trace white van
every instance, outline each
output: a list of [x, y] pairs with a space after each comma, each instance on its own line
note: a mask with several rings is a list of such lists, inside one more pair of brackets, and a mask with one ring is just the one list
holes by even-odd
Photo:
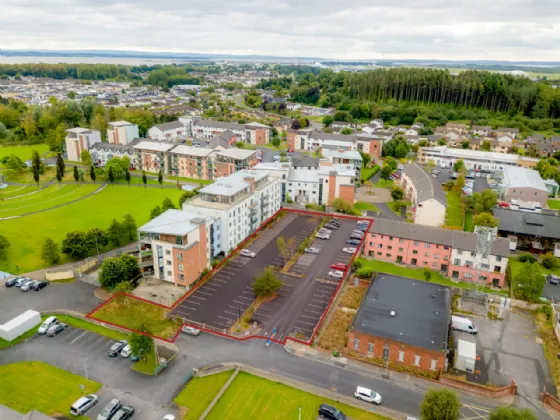
[[452, 329], [455, 330], [467, 332], [472, 334], [476, 334], [477, 330], [476, 326], [472, 323], [472, 321], [466, 318], [456, 316], [452, 316]]
[[38, 331], [39, 334], [46, 334], [47, 331], [50, 327], [58, 322], [58, 320], [55, 316], [51, 316], [45, 320], [39, 328]]

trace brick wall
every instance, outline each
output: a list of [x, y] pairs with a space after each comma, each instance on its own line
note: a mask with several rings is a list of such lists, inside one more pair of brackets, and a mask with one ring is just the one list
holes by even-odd
[[288, 131], [287, 134], [287, 147], [291, 149], [295, 149], [295, 141], [296, 133]]
[[475, 394], [494, 399], [517, 394], [517, 386], [513, 378], [510, 384], [501, 388], [495, 389], [488, 388], [474, 383], [457, 380], [445, 375], [441, 375], [439, 381], [441, 384], [464, 390]]
[[340, 185], [339, 190], [339, 194], [338, 196], [352, 205], [354, 202], [355, 189], [354, 185]]

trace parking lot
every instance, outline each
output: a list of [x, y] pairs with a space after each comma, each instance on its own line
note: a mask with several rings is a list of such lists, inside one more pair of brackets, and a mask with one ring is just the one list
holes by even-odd
[[[438, 167], [431, 168], [427, 166], [423, 168], [429, 172], [435, 169], [441, 172], [435, 177], [440, 184], [444, 184], [450, 180], [452, 175], [454, 171], [451, 169], [443, 169]], [[484, 190], [489, 188], [488, 181], [485, 173], [481, 173], [479, 177], [475, 177], [474, 181], [473, 192], [480, 192]]]
[[[254, 242], [246, 247], [256, 253], [256, 258], [237, 256], [203, 285], [177, 306], [172, 312], [184, 318], [187, 323], [192, 322], [224, 331], [233, 327], [243, 313], [247, 310], [254, 300], [254, 296], [251, 285], [255, 276], [261, 274], [266, 267], [272, 265], [279, 267], [284, 266], [284, 258], [280, 256], [276, 241], [281, 235], [286, 241], [293, 236], [295, 248], [313, 233], [320, 222], [320, 218], [290, 213], [270, 228], [262, 232]], [[329, 277], [330, 265], [334, 263], [348, 263], [352, 256], [342, 252], [350, 233], [355, 227], [356, 221], [340, 219], [341, 227], [332, 232], [330, 240], [314, 239], [312, 246], [320, 249], [319, 255], [307, 254], [302, 255], [291, 269], [293, 276], [278, 273], [284, 284], [273, 301], [264, 303], [252, 314], [252, 321], [257, 323], [260, 329], [258, 334], [270, 337], [275, 333], [274, 339], [282, 341], [290, 334], [295, 335], [303, 339], [310, 339], [313, 331], [331, 299], [340, 281]]]

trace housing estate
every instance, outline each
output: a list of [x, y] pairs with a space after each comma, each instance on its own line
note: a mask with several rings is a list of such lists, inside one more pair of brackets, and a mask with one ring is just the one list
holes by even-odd
[[348, 333], [347, 350], [358, 353], [363, 356], [381, 361], [389, 361], [426, 370], [438, 371], [444, 369], [447, 351], [451, 314], [451, 293], [447, 287], [422, 281], [379, 273], [373, 279], [350, 327]]
[[179, 121], [173, 121], [153, 126], [148, 131], [148, 136], [152, 139], [162, 141], [176, 141], [185, 138], [185, 126]]
[[131, 168], [137, 168], [137, 164], [136, 159], [137, 155], [134, 150], [133, 146], [143, 140], [141, 139], [135, 139], [134, 141], [127, 145], [118, 144], [103, 142], [96, 143], [91, 147], [90, 152], [92, 163], [104, 167], [111, 158], [116, 157], [121, 159], [125, 157], [129, 159]]
[[66, 130], [65, 144], [67, 156], [69, 161], [77, 162], [81, 161], [81, 153], [85, 150], [89, 151], [92, 146], [97, 143], [101, 143], [100, 131], [86, 128], [78, 127]]
[[125, 121], [116, 121], [114, 122], [109, 122], [109, 126], [107, 130], [107, 139], [109, 143], [118, 144], [128, 145], [135, 139], [139, 137], [139, 132], [138, 125]]
[[206, 139], [210, 139], [227, 131], [233, 133], [239, 141], [245, 142], [256, 146], [268, 144], [271, 138], [271, 127], [256, 122], [252, 122], [247, 124], [242, 124], [209, 120], [187, 116], [178, 118], [185, 128], [185, 132], [188, 137], [192, 137]]
[[453, 279], [488, 283], [494, 286], [504, 287], [506, 269], [510, 253], [508, 240], [504, 238], [497, 238], [493, 241], [490, 253], [486, 258], [476, 252], [477, 236], [472, 233], [395, 221], [377, 218], [367, 233], [363, 251], [364, 255], [374, 258], [395, 263], [419, 267], [426, 267], [435, 271], [439, 271], [446, 276]]

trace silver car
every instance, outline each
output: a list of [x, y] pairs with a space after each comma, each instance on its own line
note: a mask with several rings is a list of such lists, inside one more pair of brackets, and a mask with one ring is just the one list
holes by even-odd
[[107, 420], [111, 418], [114, 414], [121, 406], [121, 402], [117, 399], [112, 399], [105, 407], [100, 413], [97, 417], [97, 420]]
[[25, 292], [31, 290], [31, 286], [33, 286], [34, 282], [33, 280], [29, 280], [27, 281], [21, 285], [21, 291]]

